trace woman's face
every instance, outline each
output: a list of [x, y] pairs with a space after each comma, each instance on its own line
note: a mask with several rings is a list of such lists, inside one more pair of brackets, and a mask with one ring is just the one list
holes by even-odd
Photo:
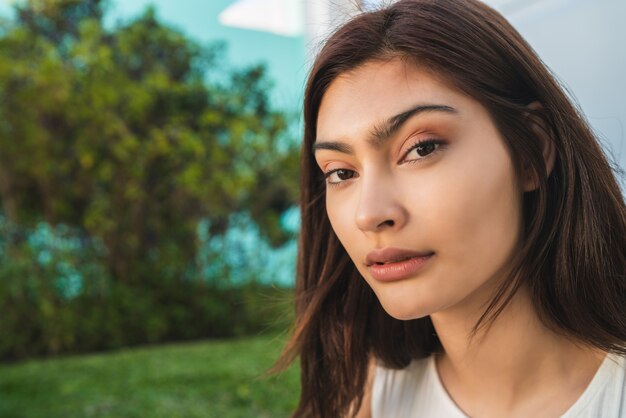
[[325, 93], [319, 111], [314, 149], [316, 161], [327, 177], [326, 208], [333, 229], [361, 274], [371, 287], [388, 313], [397, 319], [412, 319], [443, 311], [478, 308], [491, 297], [491, 291], [509, 271], [510, 262], [520, 238], [521, 224], [521, 191], [507, 147], [486, 110], [477, 102], [426, 72], [399, 60], [383, 62], [372, 61], [337, 78]]

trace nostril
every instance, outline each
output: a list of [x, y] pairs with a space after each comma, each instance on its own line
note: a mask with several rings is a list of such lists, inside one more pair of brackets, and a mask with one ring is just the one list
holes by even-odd
[[393, 220], [387, 220], [383, 222], [378, 225], [380, 226], [378, 227], [387, 225], [388, 226], [393, 227], [395, 223], [394, 222]]

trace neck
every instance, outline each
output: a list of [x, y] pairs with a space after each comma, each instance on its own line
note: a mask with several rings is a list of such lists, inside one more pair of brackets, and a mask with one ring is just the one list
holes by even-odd
[[537, 399], [537, 394], [552, 392], [547, 388], [562, 387], [553, 385], [566, 385], [573, 401], [582, 393], [602, 361], [604, 353], [588, 348], [550, 330], [539, 319], [526, 292], [522, 288], [491, 325], [483, 328], [475, 335], [471, 336], [472, 329], [482, 312], [479, 306], [464, 306], [430, 315], [444, 350], [443, 354], [437, 358], [439, 372], [442, 382], [450, 394], [462, 408], [464, 401], [468, 410], [476, 411], [483, 394], [489, 394], [488, 399], [497, 399], [500, 405], [493, 407], [509, 411], [517, 404], [527, 403], [529, 398]]

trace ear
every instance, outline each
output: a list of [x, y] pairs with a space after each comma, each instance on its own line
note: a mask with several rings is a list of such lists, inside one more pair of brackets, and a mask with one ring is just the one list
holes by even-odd
[[[555, 145], [552, 136], [552, 132], [541, 115], [544, 108], [541, 103], [536, 101], [529, 104], [527, 107], [530, 111], [527, 119], [532, 131], [541, 145], [544, 164], [547, 178], [549, 176], [554, 166], [556, 155]], [[524, 192], [536, 190], [539, 186], [538, 174], [529, 162], [523, 163], [522, 183]]]

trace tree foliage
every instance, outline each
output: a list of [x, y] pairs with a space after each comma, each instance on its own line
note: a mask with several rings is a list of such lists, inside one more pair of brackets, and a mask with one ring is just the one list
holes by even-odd
[[241, 335], [263, 329], [278, 317], [283, 308], [268, 302], [267, 293], [282, 292], [248, 280], [255, 272], [242, 276], [239, 287], [225, 285], [233, 259], [239, 254], [243, 265], [252, 265], [249, 245], [236, 246], [231, 243], [239, 219], [249, 220], [273, 245], [283, 242], [291, 233], [280, 226], [279, 218], [296, 200], [297, 153], [287, 134], [288, 117], [272, 109], [267, 94], [271, 86], [262, 66], [226, 71], [219, 45], [203, 46], [161, 22], [152, 8], [131, 21], [112, 27], [103, 24], [108, 4], [103, 0], [23, 0], [15, 6], [15, 18], [0, 22], [0, 309], [4, 313], [0, 322], [0, 360], [107, 349], [136, 344], [217, 336]]
[[0, 197], [3, 212], [11, 222], [26, 225], [43, 220], [52, 225], [69, 224], [104, 242], [107, 273], [120, 283], [150, 284], [165, 280], [182, 281], [196, 252], [196, 227], [201, 219], [209, 220], [213, 234], [226, 231], [231, 213], [247, 210], [274, 244], [286, 239], [278, 223], [279, 215], [295, 202], [297, 162], [295, 150], [286, 136], [287, 116], [271, 109], [267, 94], [270, 84], [261, 65], [224, 74], [224, 66], [219, 46], [204, 47], [159, 21], [153, 8], [131, 21], [109, 29], [103, 21], [108, 3], [101, 0], [27, 0], [17, 5], [15, 19], [4, 23], [0, 35]]

